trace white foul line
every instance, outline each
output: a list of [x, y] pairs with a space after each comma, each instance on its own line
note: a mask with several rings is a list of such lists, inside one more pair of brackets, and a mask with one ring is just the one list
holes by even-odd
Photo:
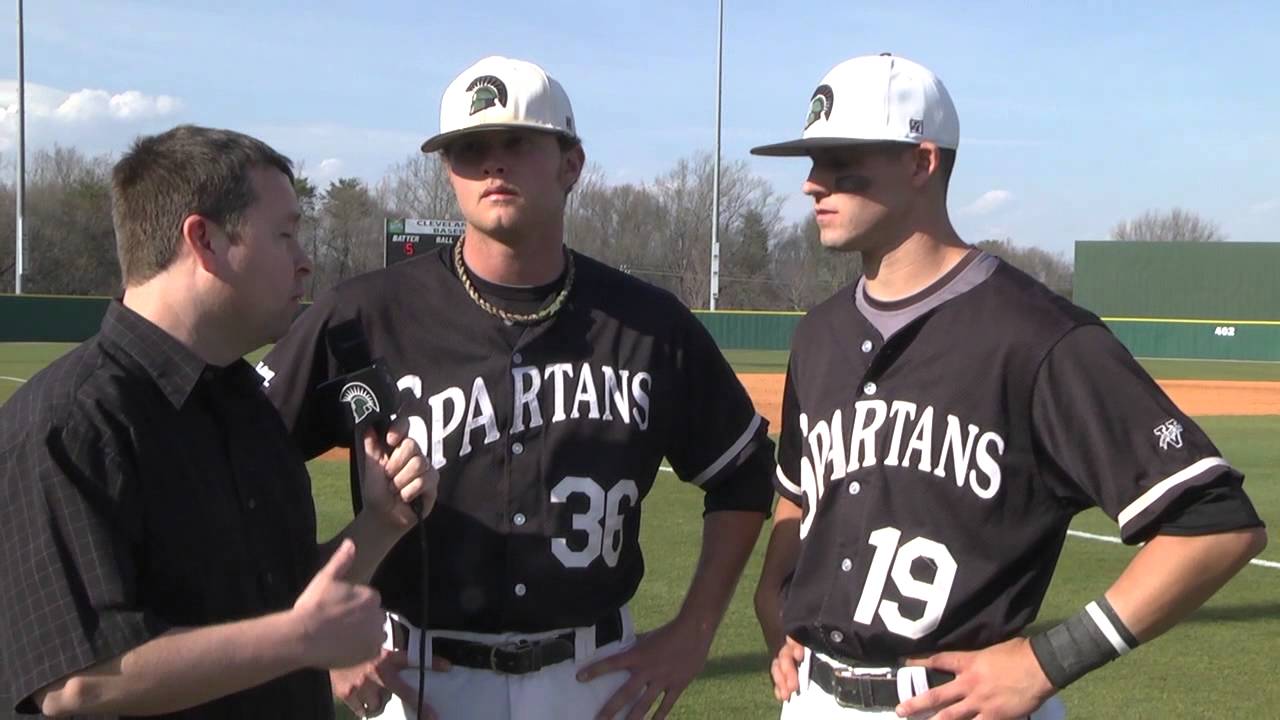
[[6, 376], [0, 376], [0, 380], [10, 381], [21, 384], [26, 382], [26, 380], [21, 378]]
[[[1119, 537], [1101, 535], [1075, 530], [1068, 530], [1066, 534], [1085, 539], [1099, 541], [1114, 544], [1124, 544]], [[1255, 565], [1272, 569], [1280, 569], [1280, 562], [1271, 561], [1256, 559], [1252, 559], [1248, 563]], [[659, 470], [663, 472], [670, 472], [674, 473], [674, 471], [669, 465], [661, 465]]]
[[1074, 530], [1068, 530], [1067, 534], [1072, 536], [1115, 544], [1123, 544], [1120, 538], [1116, 537], [1100, 535]]
[[[1080, 538], [1116, 544], [1123, 544], [1119, 537], [1099, 535], [1075, 530], [1068, 530], [1067, 534]], [[1255, 565], [1272, 569], [1280, 569], [1280, 562], [1269, 561], [1258, 559], [1250, 559], [1249, 564]]]

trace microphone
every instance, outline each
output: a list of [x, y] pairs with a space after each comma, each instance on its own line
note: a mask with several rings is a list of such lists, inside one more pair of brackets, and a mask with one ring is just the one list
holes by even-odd
[[[333, 401], [326, 404], [340, 414], [342, 424], [352, 432], [355, 438], [352, 443], [360, 443], [367, 428], [374, 428], [377, 444], [387, 452], [385, 437], [399, 408], [399, 392], [389, 368], [382, 359], [373, 359], [363, 328], [358, 319], [354, 318], [329, 327], [326, 338], [339, 370], [342, 374], [322, 384], [318, 390]], [[412, 500], [411, 505], [420, 518], [422, 511], [422, 498]]]
[[[382, 359], [373, 359], [363, 327], [357, 317], [331, 326], [327, 332], [326, 339], [339, 371], [343, 374], [324, 383], [318, 389], [325, 397], [332, 397], [333, 402], [324, 404], [341, 412], [344, 425], [350, 429], [358, 443], [369, 426], [375, 430], [377, 443], [387, 452], [385, 438], [394, 414], [398, 414], [400, 394], [389, 368]], [[424, 707], [425, 675], [428, 659], [426, 655], [426, 636], [429, 586], [428, 563], [428, 535], [426, 525], [422, 522], [423, 498], [417, 497], [409, 503], [418, 519], [418, 531], [421, 556], [421, 609], [418, 662], [418, 694], [415, 716], [420, 716]]]

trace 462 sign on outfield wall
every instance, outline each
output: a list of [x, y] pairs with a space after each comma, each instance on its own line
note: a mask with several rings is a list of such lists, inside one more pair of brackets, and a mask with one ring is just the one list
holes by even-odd
[[453, 245], [463, 233], [465, 224], [462, 220], [389, 218], [384, 221], [384, 267], [411, 258], [422, 252], [428, 252], [441, 244]]

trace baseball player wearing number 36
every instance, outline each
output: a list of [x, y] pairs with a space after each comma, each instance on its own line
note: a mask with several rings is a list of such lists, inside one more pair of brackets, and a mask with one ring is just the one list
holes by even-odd
[[[411, 432], [441, 474], [436, 511], [427, 519], [429, 600], [424, 618], [419, 584], [425, 563], [412, 539], [397, 546], [374, 581], [389, 609], [393, 643], [379, 664], [333, 673], [335, 692], [361, 714], [377, 715], [393, 689], [385, 717], [413, 717], [416, 693], [419, 628], [424, 627], [435, 666], [426, 676], [426, 701], [440, 718], [639, 718], [655, 707], [662, 718], [705, 663], [710, 644], [772, 502], [773, 444], [740, 383], [699, 321], [673, 296], [563, 246], [564, 204], [586, 161], [569, 100], [561, 85], [533, 63], [490, 56], [464, 71], [443, 93], [439, 132], [422, 149], [442, 154], [467, 227], [459, 245], [421, 253], [402, 263], [346, 282], [305, 312], [265, 361], [268, 391], [308, 456], [349, 441], [340, 428], [326, 426], [317, 388], [337, 370], [324, 342], [325, 327], [358, 317], [373, 352], [399, 375]], [[680, 612], [670, 623], [636, 637], [627, 608], [645, 569], [639, 543], [641, 508], [665, 456], [678, 477], [705, 490], [702, 554]]]
[[[1200, 429], [1173, 404], [1094, 315], [1073, 305], [1018, 270], [965, 244], [947, 219], [946, 192], [959, 141], [959, 118], [945, 87], [928, 69], [900, 57], [857, 57], [832, 68], [810, 97], [802, 139], [753, 149], [755, 154], [807, 156], [813, 161], [803, 192], [812, 198], [823, 246], [862, 254], [865, 276], [809, 312], [795, 332], [785, 388], [776, 485], [781, 497], [756, 599], [758, 617], [774, 653], [772, 675], [783, 718], [1057, 718], [1065, 713], [1055, 691], [1165, 631], [1204, 602], [1265, 546], [1266, 535], [1235, 471]], [[1145, 545], [1105, 593], [1062, 624], [1029, 638], [1020, 634], [1036, 616], [1074, 514], [1096, 505], [1117, 522], [1124, 542]]]

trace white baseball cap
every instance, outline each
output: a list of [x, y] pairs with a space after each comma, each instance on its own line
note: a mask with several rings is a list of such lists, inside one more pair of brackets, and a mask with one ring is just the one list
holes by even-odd
[[476, 131], [507, 128], [521, 128], [541, 130], [577, 137], [571, 104], [562, 86], [539, 66], [530, 62], [491, 55], [482, 59], [462, 72], [446, 89], [441, 101], [440, 118], [440, 132], [423, 143], [422, 151], [428, 153], [440, 150], [457, 136]]
[[931, 71], [912, 61], [887, 54], [856, 57], [838, 64], [828, 72], [810, 98], [806, 123], [801, 139], [753, 148], [751, 154], [769, 156], [802, 156], [817, 148], [878, 142], [918, 143], [930, 140], [942, 148], [956, 149], [959, 143], [959, 123], [956, 109], [944, 85]]

